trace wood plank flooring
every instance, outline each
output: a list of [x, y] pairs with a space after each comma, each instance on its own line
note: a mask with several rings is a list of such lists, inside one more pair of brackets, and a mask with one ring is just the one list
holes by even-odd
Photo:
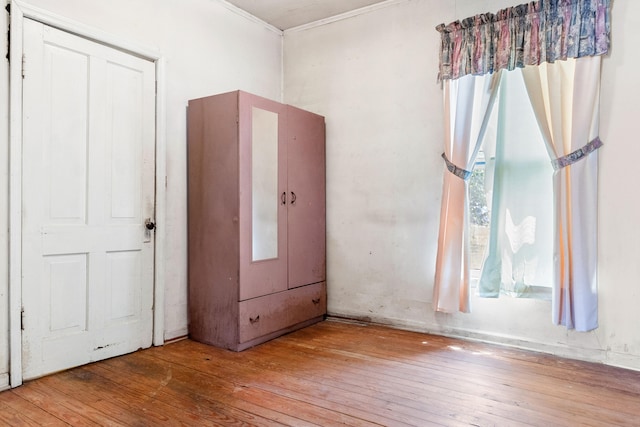
[[0, 393], [0, 425], [23, 426], [249, 426], [287, 425], [292, 426], [424, 426], [437, 425], [512, 426], [525, 425], [548, 426], [595, 426], [640, 425], [640, 372], [557, 358], [541, 354], [369, 325], [329, 320], [240, 353], [236, 353], [185, 340], [70, 370], [29, 382], [18, 388]]

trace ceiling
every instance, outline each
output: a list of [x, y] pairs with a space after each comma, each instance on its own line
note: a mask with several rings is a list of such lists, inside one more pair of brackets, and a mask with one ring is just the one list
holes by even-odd
[[284, 30], [337, 15], [384, 1], [385, 0], [227, 0], [228, 2], [268, 23], [281, 30]]

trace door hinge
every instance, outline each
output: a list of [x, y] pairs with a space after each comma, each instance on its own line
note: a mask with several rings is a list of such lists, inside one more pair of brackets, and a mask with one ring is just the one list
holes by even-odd
[[[10, 29], [10, 25], [11, 24], [7, 25], [7, 49], [6, 58], [9, 62], [10, 58], [10, 47], [11, 49], [10, 42], [11, 33]], [[10, 18], [11, 10], [11, 5], [12, 4], [8, 3], [5, 8]], [[10, 22], [10, 19], [8, 19], [8, 22]]]
[[24, 53], [22, 56], [22, 78], [24, 79], [26, 75], [26, 56]]
[[25, 314], [24, 307], [22, 307], [21, 310], [21, 317], [20, 321], [21, 325], [21, 330], [24, 331], [25, 329], [24, 323]]

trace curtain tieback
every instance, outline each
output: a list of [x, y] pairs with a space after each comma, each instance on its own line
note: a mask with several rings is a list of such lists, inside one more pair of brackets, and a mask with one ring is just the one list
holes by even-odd
[[556, 159], [551, 162], [554, 170], [558, 170], [577, 162], [587, 155], [601, 147], [603, 144], [599, 137], [596, 137], [586, 145], [564, 156], [560, 157]]
[[443, 153], [442, 156], [446, 164], [448, 171], [457, 176], [463, 180], [466, 181], [471, 177], [472, 173], [471, 171], [468, 171], [464, 169], [460, 168], [451, 162], [447, 157], [445, 153]]

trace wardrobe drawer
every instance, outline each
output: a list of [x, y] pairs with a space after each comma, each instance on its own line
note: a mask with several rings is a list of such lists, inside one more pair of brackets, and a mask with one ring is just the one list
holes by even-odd
[[326, 281], [315, 284], [309, 285], [240, 302], [239, 307], [239, 343], [252, 340], [261, 336], [292, 327], [302, 322], [326, 314]]

